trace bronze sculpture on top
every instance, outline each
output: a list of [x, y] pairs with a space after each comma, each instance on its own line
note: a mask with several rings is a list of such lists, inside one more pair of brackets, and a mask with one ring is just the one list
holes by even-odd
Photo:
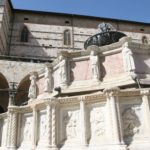
[[100, 33], [94, 35], [87, 39], [84, 45], [84, 47], [86, 50], [88, 46], [95, 45], [101, 47], [99, 46], [103, 46], [111, 44], [119, 41], [119, 39], [127, 35], [124, 35], [126, 34], [116, 31], [115, 29], [111, 24], [107, 23], [102, 23], [98, 25], [99, 30], [100, 28]]

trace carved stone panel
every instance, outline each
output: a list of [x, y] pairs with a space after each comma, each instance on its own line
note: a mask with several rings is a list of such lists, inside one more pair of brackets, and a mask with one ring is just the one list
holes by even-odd
[[101, 141], [102, 143], [104, 138], [105, 140], [106, 130], [106, 122], [105, 109], [105, 105], [103, 104], [94, 104], [91, 106], [89, 106], [88, 116], [90, 117], [86, 117], [90, 119], [87, 120], [88, 132], [89, 130], [88, 134], [89, 144], [99, 144]]
[[25, 114], [22, 116], [21, 125], [21, 136], [20, 134], [21, 138], [21, 147], [30, 147], [32, 142], [32, 138], [33, 128], [32, 124], [33, 120], [32, 114]]
[[123, 136], [126, 143], [129, 144], [132, 142], [141, 140], [144, 135], [144, 126], [143, 122], [144, 122], [143, 118], [144, 118], [142, 113], [141, 102], [137, 100], [132, 100], [132, 104], [131, 102], [126, 102], [126, 103], [122, 105], [122, 116], [123, 132]]
[[39, 144], [44, 142], [47, 138], [47, 118], [46, 113], [47, 112], [43, 111], [39, 113], [39, 117], [38, 122], [39, 126], [38, 127], [38, 131], [39, 133], [38, 134]]
[[80, 121], [80, 117], [79, 114], [80, 116], [79, 110], [75, 109], [71, 109], [67, 110], [62, 110], [61, 113], [62, 114], [61, 121], [61, 125], [62, 123], [61, 128], [62, 128], [61, 139], [62, 140], [61, 143], [66, 144], [68, 144], [74, 142], [74, 143], [79, 140], [80, 136], [80, 123], [79, 119]]
[[137, 109], [132, 106], [132, 107], [127, 108], [124, 110], [122, 114], [124, 130], [124, 136], [125, 138], [133, 136], [136, 134], [138, 134], [139, 130], [139, 128], [140, 124], [141, 124], [139, 119], [136, 113]]

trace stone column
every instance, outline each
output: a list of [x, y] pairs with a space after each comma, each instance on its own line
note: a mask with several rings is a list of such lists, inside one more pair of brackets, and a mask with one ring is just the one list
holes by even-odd
[[32, 129], [32, 149], [35, 149], [36, 148], [37, 136], [37, 111], [35, 107], [33, 109], [33, 116]]
[[150, 142], [150, 109], [148, 97], [150, 95], [150, 91], [147, 89], [143, 89], [142, 91], [141, 89], [141, 93], [140, 91], [142, 98], [142, 108], [144, 116], [143, 114], [144, 119], [143, 117], [144, 120], [144, 122], [146, 129], [145, 130], [149, 139]]
[[121, 142], [122, 136], [121, 138], [122, 134], [120, 132], [120, 128], [121, 128], [119, 124], [119, 119], [120, 119], [118, 114], [120, 114], [119, 110], [117, 109], [118, 103], [118, 96], [119, 88], [117, 87], [113, 87], [115, 88], [109, 88], [104, 90], [104, 92], [106, 95], [108, 108], [109, 114], [109, 129], [111, 136], [110, 141], [113, 146], [112, 145], [112, 150], [126, 150], [126, 146], [121, 144], [122, 140]]
[[47, 107], [47, 146], [45, 147], [50, 148], [51, 146], [51, 122], [52, 124], [51, 111], [52, 111], [51, 104], [48, 104]]
[[17, 136], [18, 122], [18, 115], [16, 111], [15, 111], [13, 107], [9, 107], [9, 111], [8, 109], [9, 113], [9, 118], [8, 125], [8, 129], [7, 133], [8, 131], [7, 138], [7, 148], [10, 150], [16, 150], [17, 148]]
[[51, 105], [52, 108], [51, 113], [51, 120], [52, 118], [51, 123], [51, 144], [52, 150], [57, 150], [56, 137], [56, 104], [54, 101]]
[[84, 97], [80, 97], [80, 113], [81, 121], [80, 119], [81, 125], [81, 142], [82, 146], [87, 146], [87, 131], [86, 116], [86, 108], [84, 100]]

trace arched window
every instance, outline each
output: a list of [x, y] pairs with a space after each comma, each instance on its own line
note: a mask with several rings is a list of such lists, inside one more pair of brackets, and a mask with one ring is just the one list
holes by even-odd
[[27, 27], [25, 26], [24, 26], [21, 32], [21, 37], [20, 41], [23, 42], [28, 42], [29, 31]]
[[64, 45], [71, 45], [71, 36], [70, 29], [69, 31], [68, 29], [64, 31]]
[[148, 44], [148, 40], [146, 36], [143, 36], [142, 39], [142, 43], [144, 44]]

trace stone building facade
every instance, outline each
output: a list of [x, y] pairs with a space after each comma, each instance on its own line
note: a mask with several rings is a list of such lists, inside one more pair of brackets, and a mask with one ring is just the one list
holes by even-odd
[[[21, 10], [14, 9], [10, 1], [6, 0], [1, 0], [0, 3], [0, 114], [0, 149], [3, 150], [98, 150], [150, 150], [150, 50], [150, 24], [128, 21], [68, 14], [64, 14]], [[123, 33], [126, 35], [115, 42], [101, 46], [97, 46], [94, 42], [85, 49], [84, 43], [91, 38], [99, 37], [103, 34], [97, 26], [105, 21], [112, 25], [116, 33]]]

